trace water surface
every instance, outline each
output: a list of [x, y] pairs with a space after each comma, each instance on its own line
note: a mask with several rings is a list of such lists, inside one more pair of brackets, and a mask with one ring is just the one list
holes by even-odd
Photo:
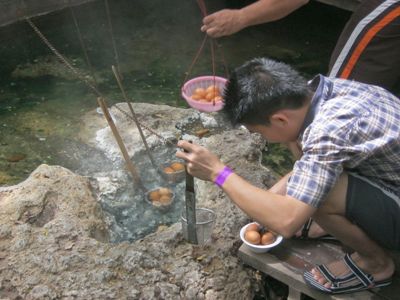
[[[26, 22], [20, 22], [0, 29], [0, 59], [1, 63], [0, 90], [0, 185], [14, 184], [24, 179], [41, 163], [62, 165], [74, 171], [78, 171], [87, 150], [79, 141], [76, 135], [82, 115], [97, 107], [96, 96], [86, 85], [75, 78], [56, 58], [32, 30]], [[113, 31], [112, 39], [103, 0], [94, 2], [73, 9], [90, 61], [99, 84], [99, 89], [106, 97], [110, 104], [123, 101], [111, 70], [111, 65], [117, 65], [113, 48], [113, 39], [116, 45], [124, 86], [133, 102], [159, 103], [187, 107], [186, 103], [180, 98], [180, 88], [204, 36], [200, 31], [201, 15], [196, 1], [179, 0], [165, 1], [114, 0], [109, 2]], [[308, 77], [326, 71], [330, 53], [349, 13], [323, 4], [313, 2], [283, 20], [246, 29], [234, 36], [218, 39], [219, 48], [215, 55], [216, 75], [225, 75], [226, 71], [254, 57], [268, 56], [292, 64]], [[53, 45], [77, 68], [90, 74], [79, 40], [70, 8], [32, 19]], [[188, 77], [213, 73], [210, 45], [206, 45]], [[230, 5], [230, 1], [207, 1], [208, 10], [212, 11]]]

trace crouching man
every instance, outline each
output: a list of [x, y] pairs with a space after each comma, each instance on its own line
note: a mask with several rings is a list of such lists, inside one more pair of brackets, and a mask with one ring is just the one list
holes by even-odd
[[219, 158], [203, 147], [183, 141], [178, 141], [178, 146], [188, 152], [180, 151], [175, 155], [187, 161], [188, 171], [197, 178], [214, 182], [220, 186], [234, 203], [253, 219], [287, 238], [292, 237], [311, 217], [327, 232], [355, 251], [341, 260], [326, 265], [316, 266], [310, 271], [304, 273], [305, 282], [317, 289], [332, 294], [357, 291], [389, 285], [394, 271], [394, 262], [387, 253], [387, 248], [400, 250], [400, 100], [382, 88], [347, 80], [329, 78], [319, 75], [309, 83], [288, 65], [264, 58], [251, 60], [235, 70], [230, 77], [224, 95], [225, 102], [224, 111], [234, 125], [244, 125], [249, 131], [261, 134], [269, 142], [299, 144], [302, 156], [296, 161], [293, 170], [268, 190], [257, 188], [230, 170]]

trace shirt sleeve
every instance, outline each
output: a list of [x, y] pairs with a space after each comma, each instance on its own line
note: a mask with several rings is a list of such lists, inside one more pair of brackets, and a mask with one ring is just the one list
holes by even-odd
[[323, 134], [319, 133], [307, 138], [307, 142], [303, 146], [303, 156], [295, 163], [292, 175], [288, 181], [287, 190], [287, 194], [314, 207], [320, 207], [327, 195], [337, 182], [338, 178], [343, 171], [343, 163], [347, 159], [346, 150], [347, 146], [344, 143], [344, 139], [340, 138], [336, 138], [330, 134]]

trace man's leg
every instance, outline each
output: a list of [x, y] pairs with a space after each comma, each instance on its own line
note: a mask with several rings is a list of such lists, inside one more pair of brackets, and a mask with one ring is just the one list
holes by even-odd
[[[317, 223], [313, 221], [310, 226], [307, 230], [306, 235], [304, 238], [312, 238], [310, 239], [326, 236], [327, 234]], [[299, 160], [303, 154], [300, 145], [296, 142], [290, 142], [286, 144], [285, 144], [295, 160]], [[302, 237], [304, 230], [303, 232], [303, 229], [298, 231], [295, 235], [297, 237]], [[286, 184], [285, 187], [284, 193], [286, 193]]]
[[[346, 218], [346, 197], [348, 189], [348, 174], [343, 174], [340, 178], [337, 184], [331, 192], [323, 206], [317, 210], [317, 212], [313, 217], [324, 230], [335, 237], [343, 243], [351, 248], [355, 251], [351, 256], [359, 268], [373, 276], [376, 281], [384, 280], [392, 276], [394, 269], [394, 264], [392, 259], [387, 255], [386, 250], [373, 240], [359, 227]], [[351, 273], [343, 261], [337, 261], [326, 266], [335, 277]], [[313, 269], [314, 278], [329, 288], [330, 284], [327, 280], [317, 269]]]

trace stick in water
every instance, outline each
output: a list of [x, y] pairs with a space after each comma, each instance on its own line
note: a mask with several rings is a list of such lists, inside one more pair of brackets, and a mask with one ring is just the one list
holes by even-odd
[[116, 140], [124, 158], [127, 166], [127, 168], [131, 174], [134, 181], [142, 190], [146, 192], [146, 189], [142, 182], [140, 177], [137, 171], [130, 158], [126, 148], [120, 135], [110, 114], [104, 99], [100, 98], [97, 98], [98, 103], [101, 108], [106, 119], [109, 125]]
[[128, 105], [130, 111], [133, 119], [138, 129], [141, 138], [145, 147], [146, 152], [153, 166], [157, 169], [157, 166], [149, 148], [148, 144], [145, 137], [140, 124], [134, 111], [131, 103], [127, 96], [127, 95], [121, 81], [119, 72], [118, 71], [115, 67], [116, 66], [112, 66], [112, 70], [113, 72], [120, 89], [122, 94], [123, 94], [124, 99]]

